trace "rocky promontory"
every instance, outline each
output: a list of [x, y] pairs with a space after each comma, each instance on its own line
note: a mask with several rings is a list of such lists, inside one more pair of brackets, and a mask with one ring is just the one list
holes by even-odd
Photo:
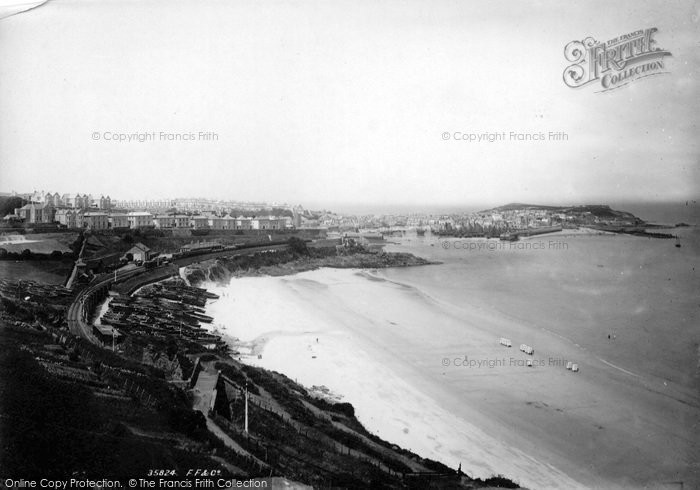
[[314, 248], [304, 246], [271, 252], [259, 253], [248, 256], [234, 256], [205, 261], [190, 265], [184, 270], [184, 276], [193, 286], [208, 281], [224, 283], [234, 277], [261, 276], [278, 276], [294, 274], [326, 267], [333, 268], [355, 268], [372, 269], [429, 265], [435, 263], [408, 253], [370, 252], [362, 247], [346, 250], [338, 250], [332, 247]]

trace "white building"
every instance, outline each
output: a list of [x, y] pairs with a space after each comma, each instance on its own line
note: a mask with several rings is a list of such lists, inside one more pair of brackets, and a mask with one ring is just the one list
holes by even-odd
[[235, 219], [234, 226], [236, 230], [251, 230], [253, 225], [252, 224], [252, 219], [241, 216], [239, 216], [239, 217]]
[[68, 208], [66, 208], [56, 210], [55, 216], [54, 220], [67, 228], [78, 228], [79, 226], [80, 213], [76, 210]]
[[149, 260], [155, 255], [151, 249], [145, 245], [141, 243], [136, 243], [131, 249], [127, 251], [127, 254], [132, 254], [134, 261], [140, 261], [144, 262]]
[[127, 214], [129, 225], [132, 229], [144, 227], [153, 226], [153, 216], [151, 213], [143, 211], [134, 211]]
[[205, 229], [209, 227], [209, 218], [205, 216], [192, 216], [189, 221], [190, 226], [195, 229]]
[[177, 215], [173, 216], [173, 217], [175, 221], [175, 227], [180, 228], [189, 228], [190, 226], [190, 217], [186, 215]]
[[153, 218], [153, 225], [157, 228], [161, 229], [166, 228], [171, 228], [175, 227], [176, 222], [174, 216], [166, 215], [158, 215]]
[[251, 223], [252, 225], [252, 229], [259, 230], [277, 230], [285, 228], [285, 220], [269, 216], [267, 217], [253, 218]]
[[87, 212], [82, 215], [82, 227], [92, 230], [105, 230], [109, 228], [109, 218], [106, 213], [98, 212]]
[[128, 228], [130, 225], [128, 215], [123, 213], [113, 213], [109, 215], [109, 221], [111, 228]]

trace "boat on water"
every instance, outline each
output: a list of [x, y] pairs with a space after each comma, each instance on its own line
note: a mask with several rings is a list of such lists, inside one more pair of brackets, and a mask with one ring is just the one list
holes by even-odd
[[680, 248], [681, 246], [680, 239], [677, 235], [676, 238], [676, 240], [675, 247]]
[[520, 238], [519, 237], [517, 233], [504, 233], [499, 236], [500, 240], [505, 241], [516, 241]]

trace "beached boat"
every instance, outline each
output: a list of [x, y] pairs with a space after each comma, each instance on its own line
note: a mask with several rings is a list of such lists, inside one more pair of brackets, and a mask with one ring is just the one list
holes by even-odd
[[533, 355], [534, 353], [534, 349], [530, 346], [525, 344], [521, 344], [520, 346], [520, 350], [525, 353], [529, 355]]

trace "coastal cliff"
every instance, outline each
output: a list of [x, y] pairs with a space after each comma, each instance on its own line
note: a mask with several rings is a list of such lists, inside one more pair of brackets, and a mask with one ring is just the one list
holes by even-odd
[[380, 268], [428, 265], [435, 263], [408, 253], [372, 253], [361, 247], [346, 249], [330, 247], [316, 248], [308, 248], [303, 243], [288, 250], [260, 253], [248, 256], [225, 257], [193, 264], [185, 268], [183, 276], [191, 285], [197, 285], [207, 281], [226, 283], [233, 277], [264, 276], [277, 276], [294, 274], [326, 267], [331, 268]]

